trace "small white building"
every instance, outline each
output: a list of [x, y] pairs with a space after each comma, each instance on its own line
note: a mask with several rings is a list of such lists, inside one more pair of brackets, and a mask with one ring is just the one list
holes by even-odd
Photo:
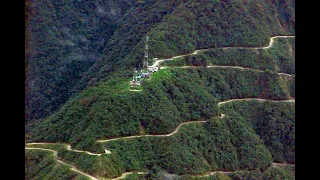
[[140, 86], [141, 85], [140, 81], [130, 81], [130, 86], [132, 87], [136, 86]]
[[149, 66], [147, 69], [151, 72], [155, 72], [159, 70], [159, 67], [153, 67]]
[[150, 77], [150, 73], [148, 72], [146, 73], [142, 73], [141, 76], [143, 78], [149, 78]]

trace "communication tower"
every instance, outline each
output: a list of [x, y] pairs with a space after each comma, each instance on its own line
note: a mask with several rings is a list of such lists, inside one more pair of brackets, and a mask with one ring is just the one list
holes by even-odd
[[145, 55], [144, 54], [143, 68], [148, 68], [148, 44], [149, 36], [146, 36], [145, 49], [144, 53]]

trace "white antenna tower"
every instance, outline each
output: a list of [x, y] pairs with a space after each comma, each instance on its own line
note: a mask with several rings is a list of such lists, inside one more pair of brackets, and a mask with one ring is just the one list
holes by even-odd
[[145, 51], [144, 52], [145, 56], [144, 57], [143, 68], [148, 68], [148, 44], [149, 36], [146, 36]]

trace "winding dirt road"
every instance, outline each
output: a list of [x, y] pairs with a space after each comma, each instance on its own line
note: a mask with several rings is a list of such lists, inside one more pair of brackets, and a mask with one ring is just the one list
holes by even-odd
[[[213, 49], [267, 49], [272, 47], [274, 43], [274, 38], [295, 38], [295, 36], [275, 36], [270, 38], [269, 46], [263, 47], [229, 47], [215, 48], [203, 49], [195, 50], [194, 52], [183, 55], [175, 56], [171, 58], [156, 60], [151, 67], [155, 67], [159, 65], [160, 62], [167, 61], [183, 57], [189, 55], [195, 55], [195, 54]], [[203, 123], [207, 121], [190, 121], [179, 124], [174, 131], [168, 134], [158, 135], [142, 135], [123, 137], [115, 138], [111, 139], [99, 140], [96, 142], [106, 142], [113, 141], [121, 139], [129, 139], [141, 137], [166, 137], [171, 136], [178, 132], [179, 128], [183, 125], [194, 123]], [[98, 179], [90, 175], [79, 170], [74, 166], [70, 164], [64, 162], [58, 159], [58, 152], [54, 150], [50, 149], [38, 148], [25, 147], [25, 149], [30, 150], [38, 150], [49, 151], [53, 153], [56, 161], [62, 164], [69, 166], [72, 170], [85, 176], [93, 180], [98, 180]], [[245, 98], [243, 99], [234, 99], [218, 103], [218, 106], [229, 102], [240, 101], [248, 101], [252, 100], [259, 101], [286, 102], [295, 102], [295, 100], [281, 100], [277, 101], [255, 98]], [[76, 150], [71, 148], [71, 145], [67, 144], [57, 143], [28, 143], [25, 145], [46, 144], [60, 144], [65, 146], [68, 150], [76, 152], [86, 153], [90, 155], [100, 156], [103, 154], [97, 154], [86, 151]], [[245, 70], [251, 70], [259, 72], [264, 72], [260, 70], [235, 66], [222, 66], [215, 65], [211, 66], [207, 66], [207, 68], [231, 68]], [[219, 172], [225, 174], [234, 172], [236, 171], [213, 171], [199, 176], [208, 176], [213, 175]], [[272, 167], [287, 166], [295, 166], [295, 165], [283, 163], [272, 163]], [[128, 175], [135, 173], [133, 172], [125, 172], [119, 177], [112, 179], [115, 180], [122, 179]], [[179, 68], [194, 68], [198, 66], [183, 66]], [[284, 73], [278, 73], [279, 75], [292, 76], [292, 75]], [[105, 154], [110, 154], [111, 152], [105, 149]], [[135, 172], [138, 174], [146, 174], [146, 172]], [[221, 118], [225, 118], [225, 114], [221, 114]], [[140, 90], [129, 90], [132, 91], [142, 91]]]
[[[180, 124], [176, 127], [174, 131], [168, 134], [156, 135], [142, 135], [123, 137], [116, 138], [103, 140], [99, 140], [96, 142], [106, 142], [118, 140], [123, 139], [129, 139], [141, 137], [166, 137], [171, 136], [175, 134], [179, 131], [180, 127], [187, 124], [196, 123], [204, 123], [208, 121], [188, 121], [190, 122], [185, 122]], [[38, 148], [31, 148], [25, 147], [25, 149], [32, 149], [49, 151], [54, 153], [55, 160], [63, 164], [70, 166], [73, 171], [77, 172], [86, 176], [93, 180], [98, 180], [98, 179], [90, 175], [79, 170], [74, 166], [70, 164], [64, 162], [58, 159], [58, 155], [57, 157], [58, 152], [54, 150], [50, 149]], [[218, 103], [218, 106], [229, 102], [238, 101], [249, 101], [253, 100], [260, 101], [284, 102], [295, 102], [295, 100], [282, 100], [278, 101], [270, 100], [255, 98], [246, 98], [242, 99], [234, 99]], [[44, 144], [42, 145], [51, 144], [57, 144], [64, 145], [67, 149], [67, 150], [86, 153], [90, 155], [94, 155], [101, 156], [101, 154], [95, 154], [87, 151], [83, 151], [71, 149], [71, 145], [67, 144], [59, 143], [28, 143], [25, 145], [29, 145]], [[213, 175], [219, 172], [221, 173], [225, 173], [225, 174], [234, 172], [236, 171], [213, 171], [207, 173], [203, 175], [196, 175], [194, 176], [203, 177]], [[113, 180], [117, 180], [122, 179], [129, 175], [134, 173], [141, 174], [147, 174], [147, 172], [125, 172], [119, 177], [111, 179]], [[294, 166], [293, 164], [281, 163], [272, 163], [272, 167], [287, 166]], [[223, 118], [227, 116], [225, 114], [221, 114], [220, 118]], [[107, 154], [111, 153], [110, 151], [105, 149], [106, 153]]]
[[[171, 133], [167, 134], [151, 135], [153, 134], [142, 135], [138, 135], [122, 137], [107, 139], [103, 139], [95, 141], [101, 143], [102, 143], [119, 140], [124, 139], [130, 139], [142, 137], [168, 137], [173, 135], [177, 133], [181, 127], [181, 126], [193, 123], [204, 123], [208, 121], [188, 121], [190, 122], [185, 122], [178, 125]], [[227, 103], [231, 102], [240, 101], [257, 101], [262, 102], [266, 101], [275, 102], [295, 102], [295, 100], [294, 99], [288, 100], [272, 100], [256, 98], [244, 98], [242, 99], [233, 99], [221, 102], [220, 102], [216, 105], [220, 106]], [[68, 150], [76, 152], [86, 153], [90, 155], [102, 156], [101, 155], [103, 154], [98, 154], [92, 153], [87, 151], [75, 150], [70, 147], [72, 146], [68, 144], [58, 143], [28, 143], [25, 145], [34, 145], [39, 144], [44, 145], [49, 144], [64, 145], [67, 149]], [[105, 153], [107, 154], [111, 154], [111, 151], [105, 149]], [[225, 114], [221, 114], [220, 118], [223, 118], [227, 116]]]
[[129, 91], [136, 92], [141, 92], [143, 90], [133, 90], [129, 89]]
[[171, 136], [178, 132], [179, 128], [184, 125], [194, 123], [203, 123], [207, 121], [188, 121], [190, 122], [185, 122], [180, 124], [176, 127], [174, 131], [168, 134], [154, 135], [139, 135], [123, 137], [109, 139], [101, 140], [96, 141], [101, 143], [103, 142], [107, 142], [114, 141], [122, 139], [129, 139], [141, 137], [166, 137]]
[[147, 172], [126, 172], [124, 173], [119, 177], [111, 179], [113, 180], [117, 180], [125, 178], [127, 176], [135, 173], [140, 174], [147, 174]]
[[[237, 172], [241, 172], [241, 170], [237, 170], [233, 171], [212, 171], [207, 173], [203, 175], [194, 175], [197, 177], [205, 177], [213, 175], [217, 173], [229, 174], [232, 173]], [[288, 166], [295, 166], [295, 164], [279, 163], [273, 163], [272, 162], [271, 167], [275, 167]]]
[[[215, 171], [207, 172], [206, 174], [200, 175], [192, 175], [190, 176], [199, 177], [205, 177], [214, 175], [218, 173], [228, 174], [236, 172], [240, 172], [243, 170], [236, 170], [234, 171]], [[272, 162], [271, 167], [291, 166], [295, 166], [295, 164], [279, 163], [273, 163]], [[123, 173], [120, 177], [112, 179], [113, 180], [117, 180], [125, 178], [126, 176], [135, 173], [133, 172], [125, 172], [127, 173]], [[147, 172], [135, 172], [138, 174], [147, 174]], [[180, 175], [180, 177], [187, 176], [185, 175]]]
[[57, 156], [58, 152], [56, 151], [51, 149], [37, 148], [31, 148], [25, 147], [25, 149], [30, 150], [40, 150], [53, 152], [54, 156], [54, 159], [58, 162], [67, 166], [71, 167], [71, 170], [81, 174], [91, 179], [92, 180], [98, 180], [98, 179], [90, 175], [79, 170], [74, 166], [70, 164], [64, 162], [58, 159], [58, 154]]
[[[182, 55], [175, 56], [171, 58], [156, 60], [153, 65], [150, 66], [153, 67], [157, 67], [159, 64], [160, 63], [164, 61], [169, 61], [178, 58], [185, 57], [185, 56], [198, 54], [198, 52], [202, 52], [207, 51], [214, 49], [267, 49], [272, 47], [274, 43], [274, 39], [279, 38], [295, 38], [295, 36], [275, 36], [270, 38], [269, 45], [265, 47], [226, 47], [214, 48], [202, 49], [196, 50], [190, 53]], [[244, 70], [249, 70], [259, 72], [264, 72], [264, 71], [256, 69], [248, 68], [237, 66], [232, 66], [216, 65], [212, 65], [210, 66], [206, 66], [206, 68], [230, 68]], [[169, 67], [160, 67], [160, 69], [173, 68], [200, 68], [204, 66], [179, 66], [171, 67], [173, 66]], [[279, 75], [287, 76], [291, 77], [294, 75], [283, 73], [276, 73]], [[132, 91], [139, 92], [142, 90], [129, 90]]]
[[202, 52], [207, 51], [214, 49], [267, 49], [272, 47], [274, 43], [274, 39], [279, 38], [295, 38], [295, 36], [274, 36], [270, 38], [269, 45], [265, 47], [223, 47], [203, 49], [196, 50], [190, 53], [182, 55], [175, 56], [171, 58], [162, 59], [158, 60], [156, 60], [152, 66], [153, 67], [157, 67], [160, 62], [172, 60], [178, 58], [185, 57], [185, 56], [198, 54], [198, 52]]
[[[190, 122], [185, 122], [178, 125], [174, 130], [174, 131], [168, 134], [153, 135], [147, 134], [149, 135], [138, 135], [122, 137], [107, 139], [97, 140], [97, 142], [102, 143], [119, 140], [124, 139], [129, 139], [143, 137], [166, 137], [171, 136], [178, 132], [181, 126], [188, 124], [195, 123], [204, 123], [208, 121], [188, 121]], [[222, 105], [230, 102], [241, 101], [254, 101], [263, 102], [267, 101], [274, 102], [295, 102], [295, 100], [294, 99], [288, 100], [272, 100], [256, 98], [245, 98], [241, 99], [233, 99], [221, 102], [218, 103], [218, 107]], [[225, 114], [221, 114], [220, 118], [224, 118], [225, 116]]]
[[[249, 71], [261, 72], [265, 72], [266, 71], [255, 69], [249, 68], [237, 66], [230, 66], [216, 65], [213, 65], [209, 66], [176, 66], [164, 67], [160, 67], [160, 69], [175, 68], [225, 68], [238, 69], [246, 71], [250, 70]], [[283, 73], [276, 73], [279, 75], [287, 76], [291, 77], [294, 75]]]
[[276, 167], [287, 166], [295, 166], [295, 164], [281, 163], [272, 163], [272, 167]]
[[[109, 139], [101, 140], [97, 140], [97, 142], [104, 143], [102, 142], [107, 142], [114, 141], [122, 139], [129, 139], [143, 137], [166, 137], [171, 136], [177, 133], [179, 130], [181, 126], [193, 123], [204, 123], [208, 121], [187, 121], [189, 122], [185, 122], [178, 125], [172, 132], [168, 134], [152, 135], [148, 134], [150, 135], [139, 135], [123, 137]], [[223, 118], [227, 116], [225, 114], [221, 114], [222, 115], [217, 117]]]
[[174, 58], [168, 58], [170, 59], [166, 59], [156, 60], [152, 66], [151, 64], [151, 67], [155, 67], [159, 65], [160, 62], [172, 60]]
[[224, 47], [219, 49], [267, 49], [272, 47], [274, 43], [274, 39], [279, 38], [295, 38], [295, 36], [274, 36], [270, 38], [269, 45], [265, 47]]
[[294, 99], [288, 100], [270, 100], [266, 99], [254, 98], [244, 98], [242, 99], [233, 99], [221, 102], [218, 103], [218, 106], [220, 106], [227, 103], [237, 101], [257, 101], [262, 102], [266, 101], [275, 102], [295, 102], [295, 100]]
[[[50, 149], [38, 148], [31, 148], [25, 147], [25, 149], [30, 150], [36, 150], [49, 151], [53, 153], [54, 155], [54, 159], [58, 162], [67, 166], [71, 167], [71, 170], [81, 174], [91, 179], [92, 180], [98, 180], [98, 179], [88, 174], [83, 172], [78, 169], [73, 165], [66, 163], [58, 159], [58, 152], [54, 150]], [[219, 172], [220, 173], [229, 174], [227, 173], [238, 172], [236, 171], [212, 171], [202, 175], [196, 175], [194, 176], [200, 177], [204, 177], [208, 176], [213, 175]], [[111, 179], [113, 180], [117, 180], [125, 178], [125, 177], [134, 173], [141, 174], [147, 174], [147, 172], [125, 172], [119, 177]], [[272, 163], [272, 167], [289, 166], [295, 166], [294, 164], [280, 163]]]
[[[84, 151], [72, 149], [70, 144], [62, 143], [39, 143], [35, 142], [33, 143], [28, 143], [25, 145], [61, 145], [65, 146], [67, 150], [73, 151], [76, 152], [85, 153], [91, 155], [100, 156], [103, 154], [97, 154], [86, 151]], [[110, 154], [111, 152], [107, 150], [105, 150], [106, 154]]]

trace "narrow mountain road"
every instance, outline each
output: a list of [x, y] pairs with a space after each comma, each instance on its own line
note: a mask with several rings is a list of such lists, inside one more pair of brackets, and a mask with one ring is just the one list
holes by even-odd
[[[212, 65], [210, 66], [174, 66], [166, 67], [162, 67], [159, 69], [175, 68], [223, 68], [238, 69], [246, 71], [248, 70], [251, 71], [260, 72], [264, 72], [266, 71], [256, 69], [248, 68], [237, 66], [230, 66], [216, 65]], [[279, 75], [287, 76], [292, 77], [293, 75], [288, 74], [284, 73], [276, 73]]]
[[[60, 163], [65, 165], [71, 167], [71, 171], [72, 170], [83, 175], [88, 177], [92, 180], [98, 180], [98, 179], [90, 175], [79, 170], [74, 166], [70, 164], [64, 162], [58, 159], [58, 155], [57, 157], [58, 152], [54, 150], [41, 148], [31, 148], [25, 147], [25, 149], [30, 150], [38, 150], [49, 151], [53, 153], [54, 155], [55, 160]], [[226, 173], [238, 172], [236, 171], [211, 171], [213, 172], [209, 172], [203, 175], [194, 175], [198, 177], [203, 177], [213, 175], [219, 172], [219, 173], [223, 173], [228, 174]], [[117, 180], [125, 178], [127, 176], [135, 173], [140, 174], [147, 174], [147, 172], [125, 172], [119, 177], [111, 179], [113, 180]], [[289, 166], [295, 166], [294, 164], [280, 163], [272, 163], [272, 167]]]
[[[199, 53], [200, 52], [208, 51], [214, 49], [222, 49], [226, 50], [227, 49], [267, 49], [272, 47], [274, 43], [274, 39], [279, 38], [295, 38], [295, 36], [274, 36], [270, 38], [269, 45], [265, 47], [226, 47], [214, 48], [202, 49], [196, 50], [190, 53], [182, 55], [180, 55], [169, 58], [157, 60], [154, 63], [151, 67], [157, 67], [159, 64], [160, 63], [164, 61], [169, 61], [177, 58], [181, 58], [190, 55], [194, 55]], [[249, 68], [237, 66], [230, 66], [216, 65], [212, 65], [210, 66], [206, 66], [206, 68], [230, 68], [244, 70], [249, 70], [259, 72], [263, 72], [265, 71], [261, 70]], [[204, 66], [177, 66], [173, 67], [166, 67], [168, 68], [200, 68]], [[276, 73], [279, 75], [287, 76], [291, 77], [294, 75], [283, 73]], [[142, 90], [129, 90], [135, 92], [139, 92]], [[161, 69], [165, 69], [167, 68], [161, 67], [159, 68]]]
[[[204, 123], [208, 121], [188, 121], [190, 122], [185, 122], [178, 125], [172, 132], [168, 134], [150, 135], [151, 134], [143, 135], [138, 135], [122, 137], [107, 139], [103, 139], [95, 141], [97, 142], [102, 143], [119, 140], [124, 139], [130, 139], [142, 137], [168, 137], [173, 135], [177, 133], [179, 130], [181, 126], [193, 123]], [[231, 102], [240, 101], [257, 101], [262, 102], [266, 101], [275, 102], [295, 102], [295, 100], [294, 99], [288, 100], [272, 100], [256, 98], [244, 98], [242, 99], [233, 99], [221, 102], [218, 103], [218, 106]], [[68, 144], [64, 144], [60, 143], [61, 145], [65, 145], [68, 150], [78, 152], [86, 153], [90, 155], [94, 155], [101, 156], [101, 154], [97, 154], [86, 151], [77, 150], [71, 149], [71, 145]], [[45, 144], [43, 145], [50, 144], [60, 144], [58, 143], [27, 143], [26, 145], [41, 144]], [[105, 149], [105, 153], [108, 154], [112, 153], [109, 150]], [[226, 117], [225, 114], [221, 114], [220, 118], [222, 118]]]
[[[218, 173], [228, 174], [237, 172], [241, 172], [241, 170], [236, 170], [234, 171], [215, 171], [207, 172], [206, 174], [200, 175], [190, 175], [188, 176], [201, 177], [206, 177], [214, 175]], [[295, 164], [279, 163], [272, 163], [271, 167], [289, 166], [295, 166]], [[133, 174], [135, 172], [133, 172], [128, 172], [124, 173], [119, 177], [112, 179], [113, 180], [117, 180], [122, 179], [129, 175]], [[138, 174], [147, 174], [147, 172], [136, 172]], [[180, 177], [187, 176], [185, 175], [180, 175]]]
[[[237, 172], [241, 172], [241, 170], [237, 170], [233, 171], [212, 171], [207, 173], [203, 175], [198, 175], [195, 177], [205, 177], [213, 175], [217, 173], [229, 174], [232, 173]], [[295, 166], [295, 164], [279, 163], [273, 163], [272, 162], [271, 167], [275, 167], [288, 166]]]
[[[31, 148], [25, 147], [25, 149], [30, 150], [36, 150], [49, 151], [53, 153], [54, 155], [54, 159], [58, 162], [67, 166], [71, 167], [71, 170], [81, 174], [91, 179], [92, 180], [98, 180], [98, 179], [88, 174], [81, 171], [74, 166], [70, 164], [64, 162], [58, 159], [58, 152], [54, 150], [41, 148]], [[213, 172], [209, 172], [203, 175], [193, 175], [199, 177], [203, 177], [213, 175], [219, 172], [220, 173], [224, 173], [226, 174], [234, 172], [239, 172], [237, 171], [211, 171]], [[135, 173], [140, 174], [147, 174], [147, 172], [125, 172], [119, 177], [111, 179], [113, 180], [117, 180], [125, 178], [127, 176]], [[294, 164], [280, 163], [272, 163], [271, 167], [289, 166], [295, 166]]]
[[143, 90], [133, 90], [129, 89], [129, 91], [136, 92], [141, 92]]
[[[90, 155], [100, 156], [103, 154], [97, 154], [86, 151], [77, 150], [71, 149], [71, 145], [68, 144], [67, 147], [68, 150], [77, 152], [86, 153]], [[105, 149], [105, 153], [107, 154], [111, 154], [111, 152]]]
[[92, 180], [98, 180], [98, 179], [90, 175], [79, 170], [74, 166], [70, 164], [64, 162], [58, 159], [58, 154], [57, 156], [58, 152], [56, 151], [51, 149], [37, 148], [31, 148], [25, 147], [25, 149], [30, 150], [40, 150], [53, 152], [54, 156], [54, 159], [58, 162], [67, 166], [71, 167], [71, 170], [81, 174], [91, 179]]
[[295, 38], [295, 36], [274, 36], [270, 38], [269, 45], [265, 47], [223, 47], [219, 49], [267, 49], [272, 47], [274, 43], [274, 39], [279, 38]]
[[295, 100], [294, 99], [288, 100], [270, 100], [266, 99], [254, 98], [245, 98], [241, 99], [233, 99], [221, 102], [218, 103], [218, 106], [220, 106], [227, 103], [231, 102], [240, 101], [257, 101], [262, 102], [266, 101], [273, 102], [295, 102]]
[[[204, 123], [208, 121], [187, 121], [189, 122], [185, 122], [178, 125], [171, 133], [167, 134], [151, 135], [150, 134], [144, 135], [127, 136], [125, 137], [114, 138], [102, 140], [97, 140], [97, 142], [104, 143], [102, 142], [107, 142], [114, 141], [122, 139], [129, 139], [143, 137], [166, 137], [171, 136], [177, 133], [181, 127], [181, 126], [193, 123]], [[221, 114], [222, 115], [217, 117], [223, 118], [227, 116], [225, 114]]]
[[207, 121], [188, 121], [190, 122], [185, 122], [180, 124], [176, 127], [174, 131], [168, 134], [152, 135], [139, 135], [123, 137], [109, 139], [101, 140], [96, 141], [101, 143], [103, 142], [107, 142], [114, 141], [122, 139], [129, 139], [143, 137], [166, 137], [171, 136], [178, 132], [179, 128], [184, 125], [194, 123], [203, 123]]
[[[208, 121], [188, 121], [190, 122], [185, 122], [178, 125], [174, 130], [174, 131], [168, 134], [154, 135], [138, 135], [134, 136], [122, 137], [110, 139], [101, 140], [97, 140], [97, 142], [107, 142], [114, 141], [122, 139], [129, 139], [141, 137], [166, 137], [171, 136], [175, 134], [179, 131], [180, 127], [187, 124], [196, 123], [204, 123]], [[51, 149], [39, 148], [25, 147], [25, 149], [33, 149], [49, 151], [54, 153], [55, 158], [57, 161], [66, 165], [71, 166], [71, 170], [82, 174], [88, 177], [93, 180], [97, 180], [98, 179], [94, 177], [79, 170], [75, 167], [58, 159], [57, 153], [59, 153], [56, 151]], [[218, 103], [218, 106], [231, 102], [238, 101], [257, 101], [261, 102], [265, 101], [278, 102], [295, 102], [295, 100], [271, 100], [256, 98], [244, 98], [242, 99], [233, 99], [221, 102]], [[67, 149], [67, 150], [84, 153], [91, 155], [101, 156], [101, 154], [97, 154], [93, 153], [87, 151], [75, 150], [71, 148], [71, 145], [62, 143], [28, 143], [25, 145], [35, 145], [39, 144], [44, 145], [64, 145]], [[295, 166], [291, 164], [281, 163], [272, 163], [272, 167], [276, 167], [288, 165], [289, 166]], [[119, 177], [113, 179], [113, 180], [122, 179], [128, 175], [135, 173], [133, 172], [127, 172], [125, 173], [124, 173]], [[225, 173], [230, 173], [232, 172], [224, 171], [213, 171], [201, 176], [207, 176], [212, 175], [218, 172]], [[110, 151], [105, 149], [105, 154], [110, 154], [111, 152]], [[225, 114], [221, 114], [220, 118], [225, 118], [226, 116]], [[146, 174], [146, 172], [136, 172], [139, 174]]]
[[147, 174], [147, 172], [126, 172], [124, 173], [119, 177], [111, 179], [113, 180], [117, 180], [125, 178], [127, 176], [135, 173], [140, 174]]
[[164, 61], [168, 61], [173, 59], [171, 58], [166, 59], [156, 60], [153, 65], [150, 66], [153, 67], [157, 67], [159, 64], [160, 63]]
[[276, 167], [289, 166], [296, 166], [294, 164], [280, 163], [272, 163], [272, 167]]
[[[175, 56], [171, 58], [156, 60], [151, 67], [156, 67], [160, 63], [164, 61], [169, 61], [178, 58], [184, 57], [188, 55], [194, 55], [200, 52], [208, 51], [212, 49], [267, 49], [272, 47], [274, 43], [274, 39], [279, 38], [295, 38], [295, 36], [275, 36], [270, 38], [269, 46], [263, 47], [227, 47], [215, 48], [203, 49], [195, 50], [194, 52], [183, 55]], [[181, 126], [188, 124], [195, 123], [204, 123], [208, 121], [190, 121], [179, 124], [174, 131], [168, 134], [154, 135], [142, 135], [123, 137], [115, 138], [111, 139], [99, 140], [96, 142], [105, 142], [114, 141], [122, 139], [129, 139], [141, 137], [166, 137], [171, 136], [177, 133]], [[58, 159], [58, 152], [54, 150], [50, 149], [40, 148], [25, 147], [26, 150], [36, 150], [49, 151], [53, 153], [56, 161], [60, 163], [70, 167], [72, 171], [79, 173], [93, 180], [98, 180], [98, 179], [90, 175], [79, 170], [74, 166], [70, 164], [64, 162]], [[226, 101], [218, 103], [218, 106], [229, 102], [240, 101], [248, 101], [252, 100], [261, 101], [284, 102], [295, 102], [295, 100], [281, 100], [277, 101], [255, 98], [246, 98], [242, 99], [233, 99]], [[67, 144], [57, 143], [28, 143], [25, 145], [32, 145], [41, 144], [45, 145], [50, 144], [59, 144], [63, 145], [70, 151], [78, 152], [82, 153], [86, 153], [90, 155], [100, 156], [103, 154], [97, 154], [86, 151], [76, 150], [71, 148], [71, 145]], [[207, 66], [207, 68], [230, 68], [246, 70], [251, 70], [259, 72], [264, 72], [260, 70], [235, 66], [222, 66], [215, 65], [211, 66]], [[222, 173], [231, 173], [236, 171], [213, 171], [201, 176], [208, 176], [213, 175], [219, 172]], [[131, 174], [136, 173], [134, 172], [125, 172], [119, 177], [112, 179], [115, 180], [122, 179]], [[272, 163], [272, 167], [287, 166], [295, 166], [295, 165], [283, 163]], [[180, 68], [194, 68], [198, 66], [183, 66]], [[279, 75], [292, 76], [292, 75], [284, 73], [278, 73]], [[105, 154], [110, 154], [111, 152], [105, 149]], [[138, 174], [146, 174], [146, 172], [136, 172]], [[221, 118], [225, 118], [225, 114], [221, 114]], [[130, 90], [133, 91], [142, 91], [140, 90]]]
[[[71, 148], [71, 145], [63, 143], [39, 143], [36, 142], [32, 143], [28, 143], [25, 145], [61, 145], [65, 146], [67, 150], [76, 152], [85, 153], [91, 155], [100, 156], [103, 154], [97, 154], [86, 151], [76, 150]], [[110, 154], [111, 152], [107, 150], [105, 150], [106, 154]]]
[[[142, 137], [168, 137], [173, 135], [177, 133], [181, 127], [181, 126], [193, 123], [204, 123], [208, 121], [188, 121], [190, 122], [185, 122], [178, 125], [172, 132], [168, 134], [150, 135], [151, 134], [143, 135], [138, 135], [122, 137], [107, 139], [103, 139], [95, 141], [101, 143], [102, 143], [119, 140], [124, 139], [130, 139]], [[240, 101], [257, 101], [262, 102], [266, 101], [275, 102], [295, 102], [295, 100], [294, 99], [288, 100], [272, 100], [256, 98], [244, 98], [242, 99], [233, 99], [221, 102], [218, 103], [218, 106], [231, 102]], [[100, 156], [103, 154], [97, 154], [86, 151], [77, 150], [71, 149], [71, 145], [67, 144], [59, 143], [28, 143], [25, 145], [42, 144], [44, 145], [49, 144], [64, 145], [68, 150], [78, 152], [86, 153], [90, 155], [93, 155]], [[107, 154], [111, 154], [111, 151], [105, 149], [105, 153]], [[220, 118], [225, 118], [226, 116], [225, 114], [221, 114]]]
[[203, 49], [196, 50], [190, 53], [182, 55], [175, 56], [171, 58], [162, 59], [158, 60], [156, 60], [152, 66], [153, 67], [157, 67], [160, 62], [172, 60], [178, 58], [185, 57], [185, 56], [198, 54], [200, 52], [208, 51], [214, 49], [267, 49], [272, 47], [274, 43], [274, 39], [279, 38], [295, 38], [295, 36], [274, 36], [270, 38], [269, 45], [265, 47], [223, 47]]

